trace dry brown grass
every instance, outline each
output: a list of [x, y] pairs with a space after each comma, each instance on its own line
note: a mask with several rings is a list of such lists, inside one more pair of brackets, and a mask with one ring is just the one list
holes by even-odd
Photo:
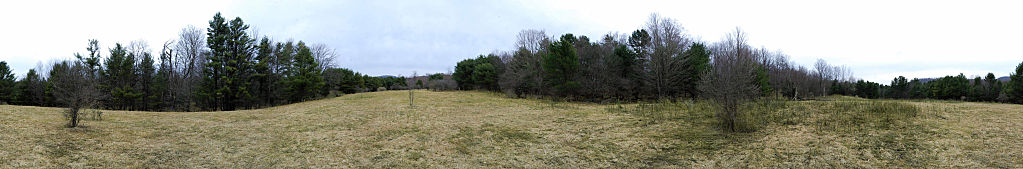
[[767, 106], [751, 116], [766, 120], [753, 133], [722, 133], [716, 127], [711, 107], [701, 102], [679, 102], [609, 105], [506, 98], [499, 94], [479, 92], [440, 92], [416, 91], [416, 107], [408, 107], [407, 91], [389, 91], [353, 95], [257, 110], [222, 112], [139, 112], [105, 111], [102, 121], [83, 121], [84, 128], [66, 129], [59, 109], [21, 106], [0, 106], [0, 166], [15, 168], [37, 167], [54, 168], [334, 168], [342, 167], [423, 168], [546, 168], [583, 167], [587, 168], [686, 167], [698, 168], [769, 167], [865, 167], [872, 168], [905, 167], [1023, 168], [1023, 105], [944, 102], [896, 102], [920, 109], [915, 116], [879, 116], [875, 113], [894, 110], [869, 108], [871, 101], [847, 99], [828, 101], [783, 102], [775, 106]]

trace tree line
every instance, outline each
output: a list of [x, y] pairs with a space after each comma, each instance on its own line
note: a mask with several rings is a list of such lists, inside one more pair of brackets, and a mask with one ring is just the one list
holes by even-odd
[[887, 85], [861, 80], [854, 82], [843, 82], [833, 81], [831, 86], [832, 90], [831, 94], [857, 96], [867, 98], [910, 99], [929, 99], [952, 100], [987, 102], [999, 102], [1023, 104], [1023, 63], [1020, 63], [1016, 68], [1015, 72], [1009, 75], [1010, 80], [1004, 83], [996, 77], [994, 73], [989, 73], [982, 77], [978, 76], [971, 79], [961, 73], [955, 76], [946, 76], [934, 79], [920, 79], [916, 78], [909, 80], [903, 76], [899, 76], [895, 78]]
[[[670, 99], [684, 98], [695, 99], [708, 94], [699, 86], [704, 85], [712, 87], [723, 84], [701, 82], [721, 76], [710, 71], [723, 67], [733, 67], [737, 64], [750, 68], [750, 77], [741, 80], [749, 80], [756, 88], [757, 97], [780, 97], [798, 100], [827, 95], [846, 95], [867, 98], [911, 99], [939, 99], [1022, 103], [1023, 81], [1019, 66], [1008, 82], [1002, 84], [992, 72], [983, 77], [966, 78], [963, 74], [938, 78], [933, 80], [897, 77], [888, 85], [855, 78], [851, 69], [844, 66], [834, 66], [819, 58], [811, 68], [791, 62], [788, 55], [762, 47], [754, 48], [747, 44], [746, 34], [738, 28], [717, 42], [704, 42], [693, 40], [685, 33], [685, 29], [673, 19], [652, 14], [644, 27], [628, 34], [609, 33], [597, 40], [568, 33], [558, 36], [549, 36], [543, 30], [523, 30], [517, 35], [516, 50], [491, 53], [459, 61], [452, 76], [459, 90], [486, 90], [503, 92], [512, 97], [552, 97], [588, 101], [600, 101]], [[733, 64], [718, 65], [732, 58], [743, 58]]]
[[990, 73], [986, 79], [976, 78], [971, 82], [962, 75], [945, 77], [928, 83], [917, 79], [909, 81], [904, 77], [896, 78], [891, 86], [857, 79], [849, 67], [832, 65], [819, 58], [812, 68], [791, 62], [786, 54], [763, 47], [755, 48], [749, 45], [746, 33], [737, 28], [718, 42], [704, 42], [691, 39], [682, 26], [673, 19], [652, 14], [644, 27], [627, 34], [610, 33], [597, 40], [568, 33], [558, 36], [548, 36], [543, 30], [523, 30], [517, 35], [516, 50], [483, 55], [458, 62], [452, 75], [458, 89], [500, 91], [512, 97], [549, 97], [572, 100], [608, 102], [662, 99], [708, 99], [719, 108], [718, 113], [723, 129], [730, 131], [746, 131], [737, 119], [743, 111], [738, 109], [748, 102], [764, 98], [784, 98], [799, 100], [832, 94], [853, 95], [868, 98], [914, 98], [961, 99], [981, 101], [999, 100], [1021, 103], [1023, 94], [1023, 71], [1018, 68], [1008, 85], [1000, 84]]
[[342, 94], [392, 89], [405, 89], [406, 79], [402, 77], [373, 77], [344, 68], [335, 67], [334, 59], [337, 55], [333, 49], [321, 44], [308, 44], [302, 41], [274, 41], [266, 36], [257, 39], [253, 32], [248, 31], [249, 26], [237, 17], [229, 21], [217, 13], [209, 23], [209, 27], [205, 31], [191, 26], [182, 29], [177, 39], [163, 44], [158, 56], [154, 56], [146, 43], [142, 41], [135, 41], [125, 45], [116, 43], [106, 51], [101, 49], [97, 40], [89, 40], [86, 54], [75, 54], [73, 59], [56, 61], [51, 64], [29, 70], [23, 78], [17, 80], [5, 62], [0, 61], [0, 103], [40, 106], [56, 106], [77, 108], [97, 108], [121, 110], [171, 111], [232, 110], [265, 107], [303, 101]]
[[693, 40], [676, 20], [652, 14], [644, 27], [627, 34], [610, 33], [597, 40], [592, 40], [586, 36], [579, 36], [569, 33], [556, 37], [550, 37], [542, 30], [523, 30], [517, 35], [516, 49], [508, 52], [497, 52], [468, 59], [458, 62], [452, 75], [459, 89], [468, 90], [480, 89], [503, 92], [514, 97], [545, 96], [593, 101], [697, 98], [704, 94], [699, 87], [714, 67], [714, 61], [720, 55], [741, 56], [749, 60], [758, 95], [800, 98], [826, 95], [832, 81], [848, 81], [853, 79], [851, 71], [843, 66], [832, 66], [820, 59], [815, 70], [788, 61], [788, 56], [779, 51], [772, 51], [766, 48], [753, 48], [747, 44], [744, 33], [738, 29], [720, 42], [704, 42]]

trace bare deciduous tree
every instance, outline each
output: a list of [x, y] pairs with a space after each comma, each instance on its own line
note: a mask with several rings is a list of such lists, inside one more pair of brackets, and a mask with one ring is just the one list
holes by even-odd
[[72, 128], [78, 126], [81, 119], [80, 110], [84, 108], [90, 108], [96, 104], [96, 98], [100, 97], [100, 92], [96, 87], [97, 77], [91, 73], [89, 67], [80, 62], [72, 61], [64, 61], [53, 65], [50, 75], [50, 80], [53, 85], [53, 93], [57, 102], [66, 108], [64, 115], [69, 121], [67, 127]]
[[144, 57], [145, 56], [151, 52], [151, 51], [147, 42], [143, 40], [134, 40], [129, 43], [126, 47], [128, 54], [134, 56], [135, 62], [136, 63], [141, 63]]
[[543, 55], [546, 55], [547, 47], [551, 42], [543, 30], [523, 30], [517, 35], [516, 50], [502, 59], [507, 65], [504, 73], [500, 74], [500, 80], [499, 84], [506, 94], [513, 96], [517, 96], [529, 94], [537, 94], [541, 93], [538, 89], [543, 85], [543, 69], [541, 64]]
[[543, 43], [547, 40], [547, 36], [544, 30], [528, 29], [527, 30], [523, 30], [518, 33], [517, 38], [516, 44], [516, 48], [523, 48], [528, 51], [535, 53], [539, 52], [547, 47]]
[[650, 46], [652, 50], [648, 58], [650, 77], [651, 83], [655, 89], [658, 97], [665, 97], [670, 95], [671, 87], [676, 86], [673, 82], [681, 78], [678, 73], [685, 73], [677, 71], [682, 68], [681, 60], [684, 59], [681, 54], [686, 50], [687, 46], [691, 41], [684, 32], [683, 27], [677, 23], [674, 19], [662, 17], [657, 13], [652, 14], [647, 22], [647, 27], [651, 40]]
[[173, 85], [169, 86], [173, 92], [178, 101], [185, 103], [189, 103], [193, 98], [194, 88], [200, 83], [201, 79], [202, 70], [206, 63], [206, 57], [209, 53], [209, 49], [206, 45], [206, 39], [205, 30], [190, 25], [182, 29], [176, 42], [170, 50], [174, 51], [173, 62], [174, 72], [179, 75], [179, 81]]
[[337, 57], [337, 53], [336, 50], [326, 45], [321, 43], [311, 45], [310, 49], [316, 62], [320, 64], [318, 66], [321, 71], [325, 71], [326, 69], [336, 67], [337, 65], [335, 61]]
[[759, 96], [760, 86], [756, 85], [755, 77], [757, 63], [753, 59], [748, 45], [747, 45], [745, 33], [737, 28], [735, 32], [731, 33], [721, 42], [716, 45], [712, 57], [712, 68], [705, 77], [700, 87], [703, 96], [714, 101], [714, 102], [720, 109], [718, 115], [721, 120], [723, 129], [730, 131], [737, 131], [744, 130], [737, 119], [742, 111], [738, 109], [745, 103]]
[[187, 27], [182, 29], [179, 35], [178, 40], [173, 50], [178, 52], [175, 60], [177, 61], [177, 66], [185, 79], [196, 79], [200, 76], [202, 67], [205, 65], [206, 56], [209, 50], [206, 45], [206, 39], [205, 30], [190, 25]]

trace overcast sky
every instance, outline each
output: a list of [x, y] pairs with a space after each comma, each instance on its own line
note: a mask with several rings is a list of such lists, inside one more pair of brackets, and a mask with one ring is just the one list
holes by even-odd
[[713, 0], [691, 1], [485, 1], [475, 0], [453, 1], [388, 1], [384, 0], [346, 1], [341, 0], [307, 1], [298, 0], [266, 1], [169, 0], [161, 1], [60, 1], [0, 1], [0, 60], [7, 61], [19, 77], [39, 63], [73, 56], [75, 52], [84, 53], [88, 39], [98, 39], [102, 48], [107, 49], [117, 42], [125, 44], [135, 40], [145, 40], [153, 51], [159, 51], [162, 43], [175, 38], [180, 30], [188, 25], [205, 28], [216, 11], [229, 18], [240, 17], [261, 34], [279, 40], [291, 39], [325, 44], [336, 49], [340, 55], [337, 65], [372, 75], [409, 75], [415, 70], [421, 74], [451, 71], [456, 62], [482, 54], [513, 49], [516, 33], [524, 29], [543, 29], [551, 36], [567, 33], [597, 37], [612, 32], [630, 32], [642, 27], [652, 12], [677, 19], [689, 35], [706, 42], [714, 42], [738, 26], [748, 33], [751, 45], [784, 51], [795, 62], [809, 67], [819, 57], [835, 65], [846, 65], [852, 68], [856, 77], [887, 84], [894, 76], [921, 77], [936, 77], [961, 73], [971, 76], [993, 72], [998, 76], [1007, 76], [1023, 59], [1023, 2], [1015, 1], [786, 1], [729, 1]]

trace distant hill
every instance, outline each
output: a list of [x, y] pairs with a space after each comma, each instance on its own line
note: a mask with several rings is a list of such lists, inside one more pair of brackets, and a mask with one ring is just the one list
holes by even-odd
[[938, 78], [921, 78], [919, 79], [921, 83], [925, 83], [936, 80]]
[[[920, 83], [926, 83], [932, 81], [937, 80], [937, 78], [920, 78], [918, 79], [922, 82]], [[997, 78], [997, 80], [1004, 82], [1008, 82], [1010, 80], [1009, 76], [1005, 76]]]
[[378, 76], [376, 77], [385, 78], [393, 77], [397, 77], [399, 76], [389, 75], [380, 75], [382, 76]]

